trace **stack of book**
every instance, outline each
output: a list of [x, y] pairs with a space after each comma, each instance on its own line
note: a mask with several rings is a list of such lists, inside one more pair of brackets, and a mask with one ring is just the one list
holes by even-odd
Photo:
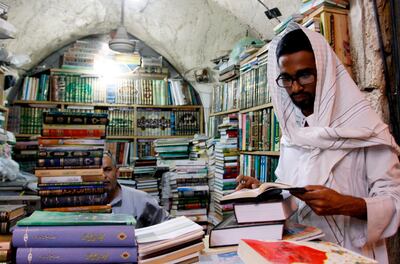
[[138, 264], [145, 264], [178, 263], [198, 263], [199, 259], [200, 251], [204, 249], [204, 244], [202, 240], [204, 234], [202, 227], [185, 217], [178, 217], [153, 226], [143, 228], [135, 230], [138, 247]]
[[62, 68], [71, 69], [93, 69], [95, 57], [99, 52], [101, 48], [102, 43], [98, 41], [91, 41], [77, 40], [74, 44], [65, 51], [62, 57]]
[[201, 159], [208, 160], [208, 157], [206, 151], [206, 142], [208, 139], [209, 138], [205, 135], [201, 134], [195, 134], [193, 139], [191, 140], [190, 149], [190, 153], [189, 155], [190, 159], [194, 160]]
[[158, 139], [154, 141], [155, 149], [156, 152], [159, 159], [173, 160], [178, 159], [188, 159], [189, 157], [189, 139], [185, 138], [171, 138], [167, 139]]
[[237, 184], [236, 179], [239, 173], [239, 167], [238, 136], [238, 120], [236, 114], [231, 114], [224, 118], [223, 123], [219, 125], [218, 129], [221, 136], [220, 141], [215, 146], [215, 178], [214, 195], [216, 216], [220, 221], [230, 215], [233, 211], [233, 204], [227, 204], [221, 205], [220, 201], [224, 196], [234, 192]]
[[148, 193], [152, 196], [160, 203], [160, 184], [159, 179], [156, 178], [155, 175], [157, 168], [157, 160], [154, 158], [150, 159], [141, 159], [135, 160], [134, 165], [134, 180], [136, 181], [137, 189]]
[[25, 205], [0, 205], [0, 234], [8, 234], [10, 233], [10, 229], [16, 225], [17, 221], [21, 220], [25, 215]]
[[215, 195], [214, 191], [215, 185], [215, 172], [216, 168], [215, 163], [215, 150], [214, 150], [216, 143], [220, 141], [219, 140], [212, 137], [213, 138], [208, 139], [206, 143], [208, 160], [208, 176], [207, 174], [208, 179], [208, 183], [210, 191], [210, 201], [208, 219], [210, 226], [216, 225], [216, 224], [220, 222], [217, 220], [215, 216], [216, 212], [215, 207]]
[[221, 203], [234, 203], [234, 214], [223, 221], [213, 229], [211, 230], [209, 243], [210, 247], [214, 247], [232, 245], [237, 245], [241, 239], [277, 239], [300, 240], [309, 240], [318, 238], [324, 235], [318, 228], [304, 226], [286, 221], [297, 209], [297, 204], [294, 197], [287, 192], [288, 189], [294, 192], [305, 192], [304, 188], [299, 188], [277, 183], [263, 183], [258, 189], [243, 189], [224, 197]]
[[42, 208], [55, 211], [84, 211], [99, 212], [110, 211], [110, 206], [106, 205], [107, 201], [107, 196], [102, 168], [102, 163], [105, 140], [99, 138], [106, 136], [105, 135], [107, 120], [107, 115], [90, 113], [79, 113], [54, 112], [50, 113], [44, 113], [43, 118], [44, 127], [42, 133], [43, 137], [39, 138], [39, 157], [35, 174], [38, 178], [39, 195], [41, 196]]
[[13, 246], [17, 247], [16, 264], [35, 263], [43, 264], [58, 263], [62, 264], [85, 263], [137, 263], [137, 243], [136, 243], [134, 226], [136, 222], [133, 216], [121, 214], [98, 214], [70, 213], [35, 211], [31, 216], [18, 222], [18, 225], [13, 232], [12, 241]]
[[171, 216], [185, 216], [202, 225], [206, 230], [207, 226], [207, 212], [209, 197], [209, 190], [207, 172], [207, 165], [205, 160], [200, 159], [196, 160], [175, 160], [175, 167], [172, 169], [173, 173], [170, 179], [171, 189], [173, 197], [172, 199]]

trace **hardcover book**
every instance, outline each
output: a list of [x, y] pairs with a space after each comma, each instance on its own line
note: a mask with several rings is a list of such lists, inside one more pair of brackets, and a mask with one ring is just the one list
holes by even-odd
[[280, 239], [282, 238], [284, 222], [282, 221], [247, 224], [238, 224], [234, 215], [232, 215], [226, 219], [213, 228], [210, 233], [209, 242], [209, 247], [228, 246], [237, 245], [241, 239]]
[[17, 248], [16, 261], [20, 264], [70, 264], [77, 263], [82, 264], [91, 263], [95, 263], [99, 264], [104, 263], [137, 263], [137, 247], [105, 247], [87, 248], [81, 247], [79, 248]]
[[285, 220], [291, 216], [297, 209], [297, 204], [295, 199], [292, 195], [288, 194], [283, 197], [283, 199], [274, 200], [266, 202], [254, 203], [234, 203], [234, 211], [238, 224], [248, 223], [252, 223], [272, 221], [280, 221]]
[[12, 241], [14, 247], [24, 247], [45, 248], [50, 246], [55, 248], [70, 247], [127, 247], [136, 246], [136, 241], [134, 233], [134, 227], [127, 225], [120, 225], [118, 226], [22, 226], [16, 227], [13, 232]]
[[24, 214], [24, 209], [25, 205], [0, 205], [0, 222], [6, 222], [18, 217]]
[[51, 226], [86, 225], [135, 225], [136, 221], [134, 217], [130, 215], [124, 214], [107, 214], [99, 213], [101, 214], [89, 213], [61, 212], [57, 212], [35, 211], [31, 216], [26, 218], [22, 220], [17, 223], [18, 226]]
[[286, 184], [274, 182], [266, 182], [261, 184], [259, 188], [253, 189], [242, 189], [231, 194], [225, 196], [221, 199], [221, 203], [242, 202], [247, 202], [264, 201], [269, 200], [272, 198], [277, 198], [281, 197], [282, 190], [287, 190], [292, 192], [303, 193], [307, 190], [301, 187], [294, 187]]

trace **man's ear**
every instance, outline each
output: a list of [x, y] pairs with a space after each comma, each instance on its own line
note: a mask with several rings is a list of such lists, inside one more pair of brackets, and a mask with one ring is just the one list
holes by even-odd
[[119, 179], [120, 172], [118, 167], [116, 167], [116, 175], [115, 173], [117, 179], [118, 177]]

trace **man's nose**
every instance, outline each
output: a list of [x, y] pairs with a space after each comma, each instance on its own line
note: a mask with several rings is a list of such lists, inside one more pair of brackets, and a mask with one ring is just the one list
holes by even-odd
[[297, 93], [303, 90], [303, 86], [300, 84], [299, 84], [297, 80], [293, 80], [292, 86], [291, 89], [292, 93]]

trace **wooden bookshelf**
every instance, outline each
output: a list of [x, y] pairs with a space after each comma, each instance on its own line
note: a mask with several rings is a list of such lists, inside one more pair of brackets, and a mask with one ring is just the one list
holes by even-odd
[[249, 108], [242, 110], [240, 110], [240, 113], [245, 113], [261, 110], [268, 108], [272, 108], [273, 107], [272, 103], [269, 103], [265, 104]]
[[169, 136], [134, 136], [135, 139], [160, 139], [177, 138], [190, 138], [194, 136], [192, 135], [173, 135]]
[[218, 116], [225, 115], [233, 113], [238, 113], [239, 111], [239, 109], [231, 109], [231, 110], [220, 112], [212, 113], [211, 112], [210, 117], [213, 116]]
[[280, 154], [280, 152], [278, 151], [240, 151], [240, 154], [251, 155], [257, 155], [274, 156], [279, 156]]

